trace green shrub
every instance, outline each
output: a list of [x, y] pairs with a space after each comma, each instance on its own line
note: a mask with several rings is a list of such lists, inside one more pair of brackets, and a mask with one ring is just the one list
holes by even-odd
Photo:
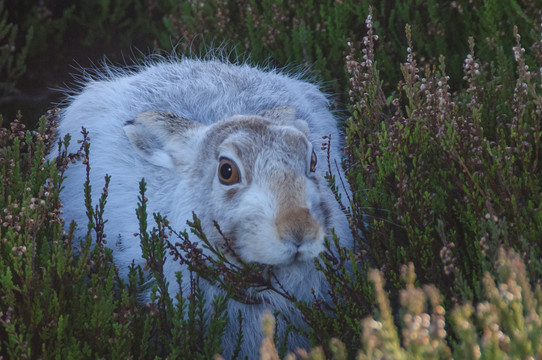
[[[501, 242], [529, 255], [528, 270], [530, 277], [539, 278], [541, 274], [537, 242], [541, 235], [540, 198], [540, 115], [542, 108], [542, 98], [537, 92], [541, 83], [541, 73], [528, 71], [516, 28], [513, 35], [517, 42], [511, 52], [517, 63], [517, 75], [506, 83], [486, 72], [487, 67], [476, 59], [474, 52], [474, 39], [470, 40], [471, 53], [467, 56], [464, 66], [468, 87], [462, 92], [450, 93], [443, 56], [439, 68], [418, 66], [407, 26], [409, 50], [406, 61], [401, 67], [404, 77], [398, 86], [397, 96], [386, 97], [382, 89], [378, 66], [373, 54], [374, 35], [370, 33], [366, 39], [365, 58], [361, 61], [349, 54], [347, 65], [352, 76], [353, 117], [347, 122], [349, 179], [354, 192], [353, 207], [358, 230], [362, 232], [374, 264], [383, 269], [392, 284], [398, 283], [400, 265], [412, 260], [423, 273], [422, 282], [432, 282], [448, 289], [447, 298], [473, 298], [479, 289], [484, 272], [495, 257], [495, 252]], [[479, 221], [484, 217], [491, 219], [506, 219], [507, 227], [491, 226]], [[480, 99], [502, 99], [497, 117], [490, 103], [482, 103]], [[487, 235], [490, 231], [503, 233], [500, 237], [492, 238]], [[503, 92], [511, 96], [503, 100]]]
[[[469, 303], [456, 306], [449, 314], [450, 323], [446, 322], [446, 311], [442, 304], [443, 297], [433, 285], [415, 286], [416, 276], [412, 262], [401, 267], [401, 276], [404, 283], [400, 292], [399, 326], [390, 305], [382, 273], [377, 270], [371, 270], [368, 275], [374, 285], [378, 302], [376, 313], [362, 320], [358, 350], [350, 349], [358, 360], [379, 359], [488, 359], [515, 358], [538, 358], [542, 352], [542, 347], [540, 343], [542, 310], [542, 290], [538, 285], [534, 288], [530, 285], [522, 259], [516, 252], [499, 248], [497, 262], [494, 269], [495, 278], [488, 273], [484, 276], [483, 283], [484, 290], [483, 299], [475, 306]], [[279, 359], [271, 340], [273, 335], [272, 316], [268, 313], [264, 318], [264, 330], [266, 337], [261, 348], [266, 356], [261, 359]], [[343, 360], [348, 358], [346, 345], [335, 338], [330, 341], [328, 358]], [[303, 349], [297, 353], [303, 359], [325, 359], [326, 355], [320, 346], [307, 351]], [[447, 328], [455, 334], [454, 338], [447, 337]], [[290, 354], [284, 359], [295, 359], [294, 354]]]

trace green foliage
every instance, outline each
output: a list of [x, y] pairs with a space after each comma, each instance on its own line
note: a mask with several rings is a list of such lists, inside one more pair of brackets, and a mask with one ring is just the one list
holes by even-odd
[[5, 80], [0, 81], [0, 94], [3, 95], [7, 94], [15, 88], [17, 78], [21, 77], [26, 70], [26, 66], [25, 62], [30, 43], [33, 36], [33, 28], [31, 27], [27, 30], [24, 44], [20, 48], [16, 45], [16, 41], [18, 34], [18, 25], [8, 22], [8, 15], [5, 9], [4, 1], [0, 1], [0, 45], [0, 72], [0, 77]]
[[[517, 64], [517, 75], [508, 80], [491, 77], [490, 70], [474, 56], [474, 39], [470, 41], [471, 52], [464, 62], [464, 78], [469, 86], [462, 93], [451, 94], [443, 56], [438, 69], [418, 66], [414, 53], [410, 26], [406, 32], [409, 49], [405, 63], [401, 65], [403, 80], [399, 82], [397, 96], [385, 97], [373, 50], [375, 37], [368, 20], [369, 33], [365, 40], [364, 60], [359, 62], [350, 54], [347, 65], [352, 77], [353, 116], [348, 122], [349, 180], [354, 192], [353, 211], [357, 220], [356, 228], [363, 232], [367, 250], [378, 267], [382, 268], [393, 287], [399, 284], [399, 265], [411, 261], [423, 272], [420, 281], [435, 283], [441, 289], [446, 289], [447, 300], [474, 299], [481, 289], [483, 275], [495, 258], [495, 250], [501, 242], [533, 257], [528, 264], [529, 275], [536, 279], [542, 276], [537, 243], [542, 233], [542, 219], [538, 210], [542, 200], [540, 196], [540, 114], [542, 110], [542, 96], [537, 93], [542, 80], [540, 73], [529, 72], [516, 28], [511, 37], [517, 39], [512, 54]], [[482, 217], [495, 220], [506, 219], [507, 228], [504, 237], [489, 238], [486, 225], [480, 226]], [[499, 118], [486, 109], [480, 99], [503, 98], [503, 88], [509, 96], [500, 103]]]
[[182, 279], [181, 274], [177, 272], [177, 284], [181, 290], [175, 299], [171, 298], [168, 291], [168, 283], [164, 275], [163, 268], [166, 257], [166, 250], [170, 245], [168, 239], [171, 232], [168, 226], [168, 222], [158, 214], [153, 214], [157, 226], [149, 232], [147, 228], [147, 217], [146, 204], [148, 200], [145, 196], [146, 185], [143, 179], [140, 183], [140, 193], [138, 207], [136, 211], [140, 224], [140, 238], [143, 257], [145, 261], [145, 269], [149, 269], [152, 281], [150, 312], [155, 315], [151, 317], [151, 327], [160, 330], [156, 335], [156, 343], [154, 347], [149, 347], [149, 355], [156, 354], [177, 359], [210, 359], [213, 355], [221, 352], [221, 340], [227, 321], [227, 315], [226, 311], [227, 298], [216, 296], [212, 304], [212, 314], [206, 312], [202, 293], [197, 285], [197, 280], [190, 279], [190, 294], [183, 294]]
[[[399, 322], [390, 305], [383, 274], [374, 269], [369, 272], [369, 277], [374, 286], [378, 305], [374, 315], [367, 317], [360, 322], [361, 332], [361, 344], [349, 350], [356, 355], [349, 357], [344, 343], [335, 338], [329, 342], [330, 356], [326, 356], [321, 346], [307, 351], [303, 350], [298, 352], [302, 359], [311, 359], [316, 360], [328, 358], [339, 360], [354, 358], [358, 360], [381, 359], [488, 359], [515, 358], [537, 358], [542, 352], [542, 347], [540, 343], [542, 311], [542, 291], [539, 285], [533, 287], [529, 282], [523, 261], [516, 252], [499, 247], [498, 258], [494, 269], [495, 277], [486, 272], [483, 281], [483, 299], [475, 307], [470, 303], [458, 305], [450, 313], [451, 322], [446, 323], [446, 311], [442, 303], [444, 298], [433, 285], [415, 286], [416, 276], [412, 262], [401, 267], [402, 284], [400, 292]], [[267, 313], [264, 317], [264, 332], [266, 336], [260, 349], [264, 359], [280, 359], [272, 342], [274, 318]], [[447, 328], [454, 334], [454, 338], [447, 337]], [[296, 359], [295, 355], [290, 354], [284, 359]]]

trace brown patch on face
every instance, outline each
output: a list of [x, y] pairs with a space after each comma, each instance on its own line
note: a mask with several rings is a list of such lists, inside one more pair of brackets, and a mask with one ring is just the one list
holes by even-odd
[[305, 241], [310, 241], [316, 239], [320, 230], [318, 223], [312, 216], [307, 208], [296, 207], [286, 209], [280, 212], [276, 221], [277, 231], [281, 239], [287, 239], [299, 245], [300, 245]]
[[297, 176], [293, 173], [285, 173], [283, 178], [275, 181], [272, 187], [278, 199], [279, 205], [279, 210], [276, 221], [277, 232], [282, 239], [287, 239], [292, 241], [299, 245], [304, 242], [316, 239], [320, 231], [320, 228], [317, 221], [311, 214], [309, 209], [305, 207], [306, 199], [305, 180]]

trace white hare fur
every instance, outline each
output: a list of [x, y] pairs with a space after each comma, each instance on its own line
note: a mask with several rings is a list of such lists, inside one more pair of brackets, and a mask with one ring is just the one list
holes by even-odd
[[[59, 135], [72, 134], [71, 151], [76, 150], [82, 125], [88, 130], [91, 141], [90, 162], [94, 201], [99, 198], [106, 174], [112, 175], [105, 215], [108, 244], [113, 250], [116, 263], [124, 275], [132, 260], [142, 264], [139, 238], [132, 235], [139, 230], [135, 213], [140, 179], [146, 179], [149, 214], [156, 211], [167, 217], [175, 230], [184, 230], [195, 211], [209, 239], [220, 244], [222, 240], [212, 223], [216, 220], [226, 236], [232, 238], [235, 251], [244, 261], [272, 265], [282, 286], [301, 300], [312, 301], [314, 297], [324, 299], [328, 296], [325, 280], [315, 268], [313, 260], [323, 249], [324, 237], [331, 238], [332, 227], [346, 247], [352, 241], [348, 223], [324, 178], [327, 169], [326, 150], [321, 149], [323, 135], [331, 135], [331, 161], [340, 160], [340, 138], [335, 119], [329, 109], [329, 101], [315, 85], [272, 69], [263, 70], [245, 64], [235, 65], [219, 60], [182, 59], [153, 61], [134, 70], [107, 68], [98, 79], [87, 79], [79, 92], [71, 96], [61, 114]], [[300, 314], [292, 304], [273, 292], [254, 293], [262, 302], [251, 306], [231, 299], [227, 308], [230, 320], [223, 342], [225, 358], [231, 357], [238, 327], [237, 312], [242, 309], [244, 338], [242, 354], [255, 359], [261, 341], [260, 318], [265, 309], [280, 311], [288, 320], [278, 319], [281, 332], [288, 322], [303, 327]], [[66, 221], [76, 220], [82, 236], [87, 230], [83, 196], [84, 164], [69, 167], [62, 196]], [[174, 274], [180, 270], [186, 280], [189, 270], [168, 258], [164, 267], [172, 297], [178, 292]], [[239, 180], [231, 184], [224, 183], [219, 176], [223, 158], [237, 166]], [[202, 280], [201, 285], [208, 305], [220, 290]], [[308, 345], [303, 337], [292, 332], [289, 338], [289, 349]], [[317, 169], [312, 169], [314, 152], [318, 160]], [[187, 282], [183, 293], [188, 294]]]

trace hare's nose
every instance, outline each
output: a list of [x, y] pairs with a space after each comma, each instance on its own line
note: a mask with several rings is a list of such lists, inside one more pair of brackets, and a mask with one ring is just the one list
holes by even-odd
[[310, 213], [309, 209], [305, 208], [298, 207], [281, 212], [277, 218], [276, 224], [278, 233], [281, 239], [290, 241], [299, 246], [306, 241], [310, 241], [316, 239], [320, 230], [318, 223]]

